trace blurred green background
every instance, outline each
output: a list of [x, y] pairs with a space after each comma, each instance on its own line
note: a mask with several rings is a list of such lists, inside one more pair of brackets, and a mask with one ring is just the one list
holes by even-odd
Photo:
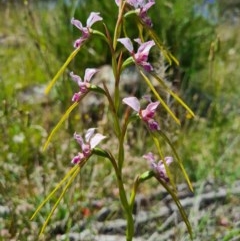
[[[49, 96], [43, 95], [43, 89], [55, 74], [73, 50], [73, 42], [80, 34], [69, 22], [73, 16], [85, 23], [91, 11], [100, 12], [110, 31], [113, 31], [118, 12], [114, 1], [81, 0], [39, 1], [0, 1], [0, 117], [0, 173], [0, 240], [36, 240], [38, 230], [52, 205], [47, 205], [35, 221], [30, 223], [29, 218], [37, 206], [61, 179], [70, 167], [70, 160], [78, 151], [78, 147], [72, 138], [74, 131], [81, 132], [85, 127], [80, 122], [79, 110], [74, 111], [71, 116], [54, 138], [47, 152], [42, 152], [42, 147], [49, 133], [56, 124], [64, 112], [71, 104], [72, 93], [76, 87], [69, 79], [69, 71], [73, 71], [82, 76], [85, 67], [99, 67], [105, 64], [111, 64], [111, 57], [100, 39], [91, 39], [61, 77]], [[154, 29], [164, 44], [179, 61], [180, 65], [166, 66], [166, 78], [196, 114], [196, 118], [188, 119], [177, 105], [172, 106], [182, 120], [182, 125], [179, 129], [171, 120], [166, 131], [179, 153], [193, 183], [211, 180], [218, 185], [230, 184], [237, 180], [240, 174], [240, 112], [240, 87], [239, 83], [240, 73], [239, 69], [240, 59], [240, 18], [239, 1], [195, 1], [191, 0], [175, 1], [157, 1], [157, 3], [149, 12], [154, 24]], [[51, 235], [47, 235], [43, 240], [53, 240], [56, 234], [67, 231], [76, 220], [84, 216], [81, 208], [87, 207], [90, 198], [99, 198], [113, 196], [115, 186], [110, 164], [101, 162], [99, 165], [86, 167], [61, 204], [53, 219], [53, 223], [59, 220], [66, 220], [67, 225], [63, 231], [52, 231]], [[145, 144], [142, 139], [137, 137], [136, 146], [128, 154], [130, 158], [142, 157], [141, 149]], [[93, 27], [103, 31], [101, 24], [95, 24]], [[134, 27], [129, 24], [129, 32], [134, 33]], [[146, 164], [138, 164], [136, 168], [145, 168]], [[182, 181], [181, 177], [177, 179], [178, 183]], [[103, 182], [99, 188], [99, 181]], [[147, 139], [150, 148], [151, 144]]]

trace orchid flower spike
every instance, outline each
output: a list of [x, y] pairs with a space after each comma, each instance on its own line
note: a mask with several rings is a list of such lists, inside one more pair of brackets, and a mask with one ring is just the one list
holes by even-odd
[[78, 85], [80, 89], [79, 92], [75, 93], [72, 98], [72, 101], [77, 102], [78, 102], [81, 96], [88, 91], [88, 89], [90, 86], [90, 81], [93, 76], [99, 70], [92, 68], [87, 68], [85, 71], [84, 80], [82, 81], [81, 77], [77, 75], [76, 75], [72, 72], [71, 71], [70, 75], [73, 81], [75, 81]]
[[90, 15], [87, 20], [86, 27], [83, 27], [82, 23], [80, 21], [73, 18], [72, 17], [71, 23], [75, 26], [82, 32], [82, 36], [78, 39], [75, 41], [74, 46], [76, 48], [80, 47], [90, 36], [90, 31], [91, 27], [95, 22], [103, 20], [101, 19], [103, 18], [99, 16], [100, 14], [101, 13], [91, 12]]
[[[164, 163], [161, 159], [158, 163], [155, 160], [153, 153], [149, 152], [149, 153], [144, 155], [143, 158], [145, 158], [148, 162], [149, 160], [150, 165], [154, 172], [157, 176], [159, 178], [165, 181], [165, 182], [169, 182], [169, 176], [168, 178]], [[168, 156], [164, 158], [165, 160], [166, 165], [168, 166], [173, 162], [173, 158], [169, 156]]]
[[82, 152], [78, 153], [78, 155], [73, 158], [72, 161], [73, 164], [77, 164], [81, 162], [84, 158], [85, 159], [91, 155], [91, 151], [104, 139], [107, 137], [103, 135], [98, 133], [94, 134], [96, 129], [97, 128], [91, 128], [87, 130], [85, 134], [85, 138], [84, 138], [80, 135], [76, 133], [74, 133], [74, 138], [79, 144], [81, 148]]
[[139, 100], [135, 97], [128, 97], [123, 99], [123, 102], [129, 106], [138, 113], [140, 117], [148, 126], [152, 131], [156, 130], [160, 130], [160, 126], [159, 125], [153, 118], [157, 109], [157, 108], [160, 103], [159, 101], [154, 102], [150, 102], [146, 108], [147, 109], [141, 109]]
[[136, 53], [134, 52], [133, 45], [130, 39], [128, 38], [119, 38], [118, 41], [123, 44], [126, 49], [130, 52], [136, 64], [141, 66], [148, 72], [152, 71], [153, 69], [152, 65], [148, 62], [148, 57], [150, 49], [155, 45], [155, 42], [152, 40], [142, 43], [140, 39], [138, 38], [133, 40], [136, 42], [140, 45]]

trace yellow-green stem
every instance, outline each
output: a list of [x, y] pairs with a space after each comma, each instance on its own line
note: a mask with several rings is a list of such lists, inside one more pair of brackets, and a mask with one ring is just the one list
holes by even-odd
[[126, 217], [127, 221], [126, 238], [127, 241], [132, 241], [132, 240], [134, 233], [134, 222], [132, 214], [131, 206], [128, 202], [126, 195], [125, 189], [123, 184], [122, 177], [118, 175], [121, 173], [116, 173], [118, 177], [118, 183], [120, 198], [121, 203], [123, 207]]
[[116, 49], [117, 41], [117, 40], [119, 36], [121, 31], [121, 28], [123, 13], [125, 5], [125, 2], [121, 2], [120, 5], [121, 5], [119, 9], [118, 18], [115, 29], [114, 34], [113, 42], [113, 46], [114, 50]]
[[132, 213], [131, 203], [128, 202], [125, 189], [123, 183], [121, 171], [118, 167], [117, 163], [116, 163], [115, 159], [109, 151], [108, 153], [109, 157], [108, 157], [112, 164], [116, 174], [119, 191], [120, 201], [127, 220], [126, 241], [132, 241], [132, 240], [134, 233], [134, 223]]

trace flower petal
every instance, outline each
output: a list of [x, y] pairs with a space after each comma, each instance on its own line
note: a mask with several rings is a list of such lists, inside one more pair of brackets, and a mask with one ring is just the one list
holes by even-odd
[[80, 76], [76, 75], [72, 72], [70, 72], [70, 76], [72, 79], [74, 81], [79, 84], [81, 81], [82, 83], [82, 80]]
[[78, 155], [73, 158], [71, 162], [73, 164], [77, 164], [81, 162], [85, 157], [83, 153], [78, 153]]
[[82, 94], [82, 92], [77, 92], [79, 93], [74, 93], [73, 97], [72, 98], [73, 103], [74, 102], [78, 102]]
[[167, 156], [166, 158], [165, 156], [165, 161], [167, 165], [170, 165], [173, 161], [173, 157], [169, 156]]
[[103, 20], [102, 19], [102, 17], [98, 16], [101, 14], [96, 12], [91, 12], [90, 15], [87, 20], [87, 27], [91, 27], [95, 22]]
[[127, 0], [127, 3], [134, 7], [135, 9], [141, 6], [142, 4], [143, 6], [143, 0]]
[[98, 72], [98, 70], [93, 68], [87, 68], [85, 71], [84, 82], [90, 82], [91, 79], [93, 75], [97, 72]]
[[82, 31], [83, 27], [82, 23], [80, 21], [73, 18], [71, 20], [71, 24], [72, 24], [76, 27]]
[[124, 97], [123, 102], [129, 106], [134, 110], [138, 112], [140, 111], [140, 104], [139, 100], [135, 97], [126, 97], [128, 98], [125, 98]]
[[153, 118], [154, 115], [158, 106], [161, 103], [158, 101], [154, 102], [152, 102], [149, 104], [148, 105], [146, 108], [147, 109], [142, 110], [141, 113], [143, 120], [147, 120], [149, 118]]
[[92, 128], [88, 129], [85, 135], [85, 140], [88, 144], [90, 141], [90, 140], [93, 136], [96, 129], [97, 128]]
[[[166, 169], [163, 161], [161, 160], [160, 160], [157, 165], [157, 169], [156, 169], [161, 178], [165, 179], [166, 180], [168, 179]], [[169, 156], [164, 158], [167, 166], [168, 166], [173, 162], [173, 158]]]
[[155, 112], [160, 103], [159, 101], [155, 101], [157, 102], [153, 102], [149, 103], [147, 107], [146, 108], [147, 111], [150, 112]]
[[90, 143], [91, 149], [95, 148], [102, 140], [106, 138], [106, 136], [104, 136], [101, 134], [98, 133], [96, 134], [91, 138]]
[[137, 38], [133, 40], [138, 43], [140, 45], [142, 45], [142, 42], [140, 38]]
[[151, 97], [150, 95], [144, 95], [142, 98], [146, 100], [150, 103], [152, 102]]
[[149, 63], [145, 61], [140, 61], [138, 62], [137, 60], [137, 63], [143, 67], [145, 71], [149, 72], [152, 71], [153, 71], [153, 66]]
[[149, 129], [153, 131], [160, 130], [160, 126], [159, 126], [158, 122], [151, 118], [146, 121], [148, 125]]
[[141, 11], [146, 12], [147, 12], [149, 8], [153, 6], [155, 3], [155, 1], [151, 0], [143, 6], [143, 10]]
[[76, 133], [74, 133], [74, 138], [80, 145], [82, 148], [83, 142], [84, 144], [82, 136]]
[[[73, 48], [78, 48], [79, 47], [86, 41], [88, 37], [84, 36], [85, 37], [81, 37], [75, 41], [73, 46], [75, 47]], [[83, 34], [84, 35], [86, 35], [84, 31]]]
[[128, 38], [119, 38], [117, 41], [123, 44], [126, 49], [131, 53], [133, 53], [133, 46], [131, 40]]
[[143, 158], [144, 158], [149, 161], [154, 162], [155, 160], [154, 156], [152, 152], [150, 152], [148, 153], [144, 155], [143, 154]]

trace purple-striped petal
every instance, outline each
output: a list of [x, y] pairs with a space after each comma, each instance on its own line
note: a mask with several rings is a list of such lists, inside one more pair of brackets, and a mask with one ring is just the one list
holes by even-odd
[[82, 136], [76, 133], [74, 133], [74, 139], [78, 142], [81, 147], [82, 147], [82, 146], [84, 142]]
[[87, 27], [90, 28], [95, 22], [103, 20], [102, 19], [102, 17], [98, 15], [100, 15], [100, 13], [95, 12], [91, 12], [90, 15], [87, 20]]
[[71, 22], [75, 27], [76, 27], [82, 31], [83, 27], [82, 23], [78, 20], [73, 18], [72, 17]]
[[85, 139], [87, 143], [89, 143], [91, 138], [92, 138], [96, 129], [97, 128], [92, 128], [88, 129], [85, 135]]
[[90, 82], [90, 81], [94, 74], [98, 72], [98, 70], [93, 68], [87, 68], [85, 71], [84, 82]]
[[75, 81], [78, 85], [81, 81], [82, 83], [82, 80], [80, 76], [76, 75], [72, 72], [70, 72], [70, 76], [74, 82]]

